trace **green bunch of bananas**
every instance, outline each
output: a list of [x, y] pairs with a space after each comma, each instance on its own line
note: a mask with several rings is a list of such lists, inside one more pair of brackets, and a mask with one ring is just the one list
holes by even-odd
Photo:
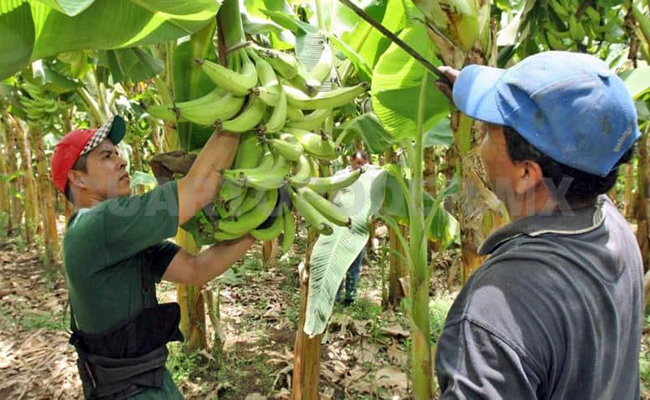
[[[334, 142], [321, 127], [335, 109], [348, 104], [367, 89], [365, 82], [354, 86], [319, 92], [320, 85], [330, 76], [333, 65], [333, 54], [328, 44], [314, 67], [309, 71], [294, 55], [253, 45], [240, 48], [228, 54], [227, 67], [205, 60], [196, 60], [204, 72], [216, 85], [214, 90], [202, 97], [181, 103], [150, 106], [147, 111], [153, 116], [172, 121], [185, 121], [205, 125], [217, 124], [221, 129], [243, 134], [232, 168], [224, 172], [221, 190], [213, 201], [183, 226], [200, 245], [235, 239], [249, 233], [259, 240], [271, 240], [283, 234], [281, 246], [284, 251], [288, 250], [295, 237], [295, 223], [293, 211], [287, 202], [278, 202], [279, 192], [287, 193], [295, 210], [312, 226], [323, 234], [332, 234], [332, 224], [349, 227], [350, 219], [346, 214], [322, 195], [345, 187], [353, 183], [362, 173], [358, 170], [331, 177], [318, 177], [317, 159], [332, 160], [338, 157]], [[269, 226], [257, 228], [271, 216], [275, 217]]]
[[[231, 52], [228, 56], [227, 67], [208, 60], [196, 59], [202, 70], [216, 85], [215, 89], [199, 98], [173, 104], [151, 105], [147, 110], [151, 116], [174, 122], [190, 122], [202, 125], [220, 124], [223, 130], [242, 133], [254, 129], [268, 133], [280, 132], [286, 126], [308, 130], [317, 128], [329, 115], [329, 111], [349, 103], [367, 89], [366, 83], [319, 93], [318, 90], [323, 81], [329, 77], [333, 63], [332, 49], [327, 45], [316, 65], [308, 72], [305, 67], [294, 55], [252, 45]], [[307, 115], [304, 114], [303, 110], [316, 110]]]
[[[313, 176], [317, 170], [316, 159], [332, 159], [337, 157], [332, 142], [327, 136], [295, 128], [291, 128], [274, 138], [251, 131], [243, 134], [232, 169], [224, 171], [222, 187], [213, 202], [204, 208], [182, 227], [190, 232], [199, 245], [213, 244], [219, 241], [235, 239], [249, 233], [257, 239], [265, 241], [274, 239], [283, 233], [281, 248], [287, 252], [295, 237], [295, 223], [293, 211], [285, 202], [278, 207], [279, 188], [287, 192], [296, 211], [313, 227], [323, 234], [332, 234], [332, 224], [349, 227], [350, 219], [346, 213], [321, 195], [347, 187], [358, 179], [362, 171], [356, 170], [328, 177]], [[257, 228], [273, 214], [275, 218], [270, 226], [261, 229]]]
[[605, 6], [595, 2], [585, 7], [580, 0], [548, 0], [548, 6], [549, 18], [544, 19], [542, 30], [546, 33], [540, 37], [546, 47], [553, 50], [577, 50], [579, 45], [590, 46], [593, 40], [606, 41], [610, 43], [622, 43], [624, 39], [617, 30], [623, 23], [620, 7]]
[[21, 86], [24, 94], [19, 97], [19, 101], [25, 114], [26, 119], [30, 122], [37, 123], [45, 130], [54, 130], [56, 125], [61, 125], [61, 119], [60, 115], [63, 109], [60, 103], [56, 99], [50, 98], [44, 89], [26, 80]]

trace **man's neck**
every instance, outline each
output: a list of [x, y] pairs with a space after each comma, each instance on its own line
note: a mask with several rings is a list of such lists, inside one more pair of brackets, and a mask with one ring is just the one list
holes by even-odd
[[99, 197], [93, 194], [81, 193], [79, 197], [79, 200], [76, 205], [77, 210], [83, 208], [90, 208], [101, 202], [105, 200], [105, 199]]
[[506, 204], [509, 216], [512, 221], [534, 215], [548, 215], [558, 211], [559, 209], [559, 204], [550, 194], [547, 190], [539, 190], [532, 193], [527, 193], [509, 202], [511, 204]]

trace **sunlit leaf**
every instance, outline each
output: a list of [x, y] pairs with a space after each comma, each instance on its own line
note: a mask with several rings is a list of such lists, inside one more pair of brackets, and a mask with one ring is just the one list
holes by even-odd
[[[437, 122], [441, 115], [446, 115], [449, 111], [449, 102], [436, 88], [433, 84], [435, 77], [420, 64], [403, 50], [393, 43], [388, 50], [381, 56], [373, 72], [372, 89], [373, 108], [387, 131], [396, 139], [407, 138], [414, 138], [417, 130], [418, 106], [414, 100], [419, 98], [420, 88], [424, 74], [428, 74], [428, 87], [425, 93], [424, 106], [424, 132], [428, 130]], [[420, 23], [410, 28], [405, 29], [399, 36], [416, 51], [436, 65], [441, 64], [434, 55], [432, 45], [424, 28]]]
[[643, 66], [638, 68], [620, 73], [620, 76], [628, 90], [634, 99], [638, 99], [639, 98], [650, 90], [650, 66]]
[[[87, 49], [115, 49], [132, 47], [139, 45], [166, 42], [192, 33], [200, 29], [212, 20], [218, 11], [220, 3], [214, 0], [195, 0], [190, 2], [178, 0], [123, 0], [97, 1], [72, 18], [38, 0], [3, 0], [0, 4], [0, 55], [0, 79], [13, 74], [31, 61], [65, 52]], [[71, 0], [65, 4], [73, 4]]]
[[340, 134], [361, 137], [370, 153], [377, 154], [383, 153], [385, 151], [394, 143], [392, 136], [389, 135], [383, 127], [374, 113], [366, 113], [357, 117], [345, 124], [343, 132]]
[[449, 147], [453, 142], [453, 131], [451, 130], [450, 121], [448, 117], [442, 117], [432, 128], [425, 132], [423, 142], [424, 148], [430, 147], [435, 145], [438, 146]]

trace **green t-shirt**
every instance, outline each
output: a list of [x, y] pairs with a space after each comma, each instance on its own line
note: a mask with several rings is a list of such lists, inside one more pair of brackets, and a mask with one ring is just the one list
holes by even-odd
[[[142, 268], [151, 265], [153, 279], [158, 283], [180, 247], [166, 239], [175, 235], [178, 227], [178, 196], [176, 182], [168, 182], [143, 195], [109, 199], [89, 208], [79, 210], [73, 217], [64, 237], [63, 252], [65, 270], [71, 304], [79, 329], [87, 333], [96, 333], [112, 328], [128, 318], [138, 315], [143, 308], [142, 283]], [[162, 388], [146, 391], [136, 396], [137, 399], [153, 399], [182, 398], [167, 371], [164, 376]]]

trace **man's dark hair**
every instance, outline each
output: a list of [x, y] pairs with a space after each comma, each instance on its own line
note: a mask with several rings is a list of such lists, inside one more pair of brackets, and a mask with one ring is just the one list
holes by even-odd
[[533, 161], [539, 164], [545, 177], [551, 179], [556, 188], [559, 188], [563, 179], [571, 179], [570, 184], [564, 196], [569, 205], [576, 205], [594, 201], [598, 195], [608, 192], [616, 182], [618, 174], [618, 165], [629, 162], [632, 157], [634, 147], [630, 148], [620, 159], [607, 176], [602, 177], [579, 170], [557, 162], [534, 147], [515, 130], [508, 126], [504, 126], [504, 133], [508, 154], [513, 162], [527, 160]]
[[365, 161], [368, 161], [368, 156], [366, 152], [362, 150], [359, 150], [354, 153], [353, 159], [360, 158], [361, 158]]
[[[71, 169], [79, 171], [86, 173], [87, 171], [87, 161], [88, 153], [79, 157]], [[73, 202], [72, 198], [72, 194], [70, 188], [70, 184], [68, 180], [65, 187], [65, 196], [68, 201], [72, 203]]]

